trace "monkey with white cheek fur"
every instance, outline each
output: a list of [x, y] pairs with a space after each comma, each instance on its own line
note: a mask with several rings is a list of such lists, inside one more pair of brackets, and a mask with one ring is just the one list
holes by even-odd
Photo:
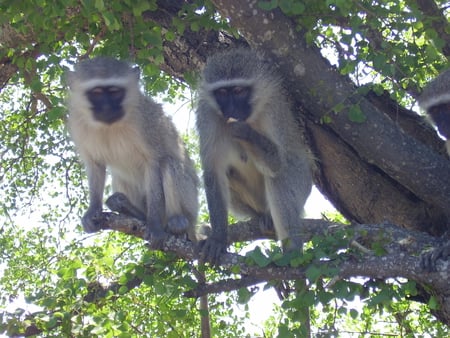
[[231, 209], [236, 216], [258, 218], [263, 231], [274, 228], [278, 238], [287, 249], [302, 248], [302, 240], [298, 234], [300, 219], [306, 200], [310, 193], [312, 185], [310, 158], [303, 143], [287, 98], [283, 91], [280, 78], [274, 73], [274, 66], [261, 59], [255, 52], [245, 49], [237, 49], [214, 55], [207, 60], [199, 90], [196, 126], [200, 137], [200, 153], [204, 174], [204, 181], [212, 229], [208, 238], [200, 243], [200, 257], [205, 261], [215, 264], [219, 263], [221, 255], [226, 251], [227, 241], [228, 210]]
[[82, 219], [82, 224], [86, 232], [94, 232], [99, 230], [96, 220], [102, 211], [102, 201], [107, 167], [112, 175], [112, 185], [114, 192], [123, 193], [136, 210], [134, 216], [145, 219], [147, 225], [146, 238], [154, 249], [160, 249], [168, 232], [177, 235], [187, 234], [191, 240], [195, 241], [195, 226], [198, 210], [197, 190], [198, 180], [194, 167], [170, 118], [165, 115], [160, 105], [140, 92], [139, 85], [139, 69], [131, 67], [128, 63], [107, 57], [99, 57], [77, 63], [73, 72], [67, 74], [69, 89], [68, 109], [69, 113], [68, 121], [69, 131], [87, 171], [90, 197], [88, 209]]
[[[427, 84], [418, 100], [420, 106], [428, 115], [437, 128], [439, 132], [446, 140], [446, 145], [447, 151], [450, 156], [450, 69], [448, 69]], [[427, 270], [432, 271], [436, 270], [436, 263], [438, 259], [447, 259], [450, 255], [450, 243], [447, 243], [423, 255], [421, 261], [422, 266]]]
[[442, 73], [428, 84], [427, 84], [418, 100], [420, 106], [428, 115], [437, 128], [440, 134], [447, 140], [446, 143], [448, 153], [450, 154], [450, 68]]

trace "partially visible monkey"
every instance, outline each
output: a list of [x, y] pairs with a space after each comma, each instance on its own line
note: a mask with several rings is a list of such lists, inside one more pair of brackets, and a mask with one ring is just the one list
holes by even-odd
[[312, 183], [310, 168], [310, 160], [303, 144], [287, 98], [282, 89], [281, 80], [274, 72], [274, 66], [266, 62], [256, 53], [247, 49], [236, 49], [209, 57], [203, 72], [202, 82], [199, 91], [196, 126], [200, 137], [200, 153], [204, 174], [204, 181], [212, 231], [208, 238], [200, 244], [200, 257], [204, 260], [215, 264], [219, 262], [221, 254], [226, 251], [227, 242], [228, 208], [237, 216], [250, 217], [258, 217], [263, 230], [274, 227], [278, 238], [288, 248], [302, 247], [302, 241], [297, 231], [305, 202], [311, 191]]
[[450, 154], [450, 68], [442, 73], [428, 84], [427, 84], [418, 100], [420, 106], [429, 116], [437, 128], [440, 134], [447, 139], [446, 145], [448, 153]]
[[69, 112], [68, 123], [70, 134], [86, 167], [89, 185], [89, 207], [82, 219], [82, 224], [86, 232], [94, 232], [99, 230], [96, 219], [102, 210], [102, 202], [105, 183], [106, 167], [111, 171], [113, 191], [124, 194], [136, 209], [136, 216], [143, 215], [147, 224], [146, 238], [154, 249], [160, 248], [168, 232], [177, 235], [188, 233], [189, 238], [194, 241], [196, 236], [194, 230], [198, 209], [197, 190], [198, 180], [194, 167], [170, 118], [165, 115], [160, 105], [140, 92], [139, 85], [139, 69], [131, 67], [128, 63], [107, 57], [98, 57], [77, 63], [73, 72], [67, 74], [69, 90], [68, 108]]
[[[450, 69], [448, 69], [434, 79], [424, 88], [423, 92], [419, 98], [419, 105], [429, 116], [438, 129], [440, 135], [446, 138], [446, 143], [447, 151], [450, 156]], [[422, 266], [426, 269], [431, 271], [435, 270], [436, 261], [440, 258], [445, 259], [450, 257], [450, 242], [437, 248], [422, 256]]]

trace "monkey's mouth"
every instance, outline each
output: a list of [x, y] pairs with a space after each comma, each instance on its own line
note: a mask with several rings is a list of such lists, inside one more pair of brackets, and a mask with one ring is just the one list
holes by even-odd
[[229, 117], [226, 122], [227, 123], [229, 123], [238, 122], [239, 120], [233, 117]]

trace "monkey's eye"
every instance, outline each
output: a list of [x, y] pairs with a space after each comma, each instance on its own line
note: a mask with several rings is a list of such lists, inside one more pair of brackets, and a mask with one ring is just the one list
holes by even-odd
[[96, 96], [100, 96], [104, 94], [104, 88], [102, 87], [96, 87], [89, 90], [89, 94], [92, 95]]
[[115, 86], [109, 86], [108, 88], [107, 86], [107, 91], [111, 94], [112, 94], [122, 91], [122, 88]]
[[109, 96], [114, 99], [121, 100], [124, 96], [124, 89], [120, 87], [114, 86], [110, 86], [106, 88], [106, 90]]
[[234, 96], [238, 96], [243, 97], [247, 96], [249, 92], [249, 88], [247, 87], [243, 87], [237, 86], [232, 88], [232, 92]]
[[214, 91], [214, 95], [217, 97], [224, 97], [228, 96], [228, 93], [229, 89], [227, 88], [220, 88]]

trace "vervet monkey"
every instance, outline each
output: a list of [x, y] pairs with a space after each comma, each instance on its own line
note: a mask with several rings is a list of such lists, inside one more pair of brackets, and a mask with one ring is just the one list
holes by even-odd
[[[419, 98], [419, 105], [429, 116], [438, 129], [440, 135], [446, 138], [446, 143], [447, 151], [450, 156], [450, 69], [448, 69], [434, 79], [424, 88], [423, 92]], [[423, 255], [421, 261], [422, 266], [427, 270], [432, 271], [436, 269], [436, 261], [441, 258], [444, 259], [450, 257], [450, 243], [447, 243]]]
[[200, 138], [200, 153], [204, 174], [204, 181], [212, 229], [208, 238], [200, 244], [200, 257], [204, 260], [215, 264], [219, 263], [220, 255], [226, 251], [227, 240], [228, 208], [238, 217], [258, 217], [263, 231], [269, 228], [275, 228], [278, 240], [283, 240], [286, 248], [294, 248], [303, 246], [297, 231], [305, 202], [311, 191], [312, 183], [310, 168], [310, 160], [303, 144], [287, 98], [282, 89], [281, 80], [274, 72], [274, 66], [264, 61], [255, 52], [245, 49], [236, 49], [209, 57], [204, 69], [202, 81], [199, 89], [196, 125]]
[[68, 72], [67, 77], [69, 88], [68, 108], [69, 112], [68, 123], [70, 134], [86, 167], [89, 185], [89, 207], [82, 219], [82, 224], [86, 232], [94, 232], [99, 230], [96, 219], [101, 212], [106, 168], [111, 172], [113, 190], [124, 194], [137, 209], [136, 213], [144, 216], [147, 224], [146, 238], [154, 249], [161, 247], [168, 232], [177, 235], [188, 233], [190, 239], [195, 240], [194, 228], [198, 211], [197, 189], [198, 180], [194, 167], [170, 118], [164, 114], [161, 106], [142, 93], [139, 88], [139, 69], [131, 67], [128, 63], [107, 57], [98, 57], [77, 63], [73, 72]]
[[436, 126], [441, 135], [447, 139], [446, 144], [448, 153], [450, 154], [450, 68], [442, 73], [428, 84], [424, 89], [423, 92], [419, 98], [419, 104], [422, 109], [427, 112], [432, 121]]

